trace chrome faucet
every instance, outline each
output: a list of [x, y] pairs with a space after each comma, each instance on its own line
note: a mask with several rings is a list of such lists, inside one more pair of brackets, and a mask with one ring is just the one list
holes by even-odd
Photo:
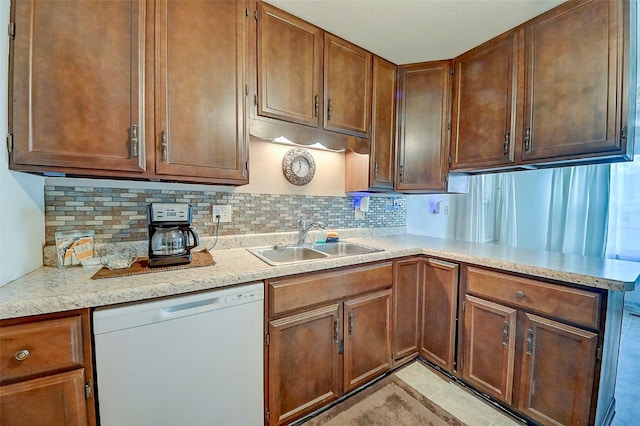
[[308, 234], [312, 229], [325, 229], [325, 224], [321, 222], [312, 222], [308, 224], [305, 219], [301, 219], [298, 223], [298, 239], [297, 246], [303, 245], [305, 241]]

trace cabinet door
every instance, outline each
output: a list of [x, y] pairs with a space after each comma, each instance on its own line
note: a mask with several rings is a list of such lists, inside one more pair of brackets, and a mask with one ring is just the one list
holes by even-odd
[[325, 104], [324, 129], [368, 138], [371, 110], [371, 77], [372, 55], [365, 50], [325, 32], [324, 43], [324, 78]]
[[514, 140], [516, 136], [516, 99], [518, 92], [518, 83], [522, 81], [519, 57], [523, 53], [524, 37], [523, 31], [512, 31], [464, 54], [453, 61], [454, 70], [451, 157], [451, 170], [477, 169], [504, 166], [514, 164]]
[[420, 344], [420, 355], [437, 365], [448, 371], [453, 372], [454, 368], [457, 304], [459, 265], [434, 259], [427, 259], [424, 264], [424, 277], [422, 281], [421, 298], [421, 321]]
[[465, 295], [465, 304], [464, 356], [462, 368], [462, 377], [478, 389], [508, 404], [512, 402], [515, 348], [516, 320], [516, 310], [511, 308], [468, 295]]
[[409, 192], [446, 192], [446, 181], [448, 170], [448, 130], [450, 89], [449, 60], [399, 67], [399, 85], [400, 97], [398, 127], [398, 166], [396, 170], [396, 189]]
[[394, 266], [393, 295], [394, 307], [393, 313], [394, 317], [393, 326], [393, 348], [394, 360], [398, 360], [418, 352], [419, 320], [419, 296], [421, 287], [422, 279], [421, 267], [422, 261], [418, 259], [407, 259], [409, 260], [395, 261]]
[[392, 290], [389, 289], [367, 295], [345, 302], [344, 347], [344, 383], [345, 393], [366, 383], [390, 369], [392, 361], [391, 354], [391, 298]]
[[588, 424], [589, 420], [595, 368], [598, 335], [594, 333], [527, 313], [524, 325], [523, 358], [518, 409], [537, 422], [544, 424]]
[[628, 8], [628, 2], [614, 1], [574, 1], [566, 4], [529, 22], [526, 26], [526, 59], [524, 160], [575, 158], [585, 156], [622, 153], [626, 152], [626, 140], [620, 137], [622, 116], [621, 112], [623, 93], [622, 89], [623, 45], [623, 9]]
[[396, 65], [381, 58], [373, 56], [373, 87], [372, 110], [372, 125], [370, 149], [369, 186], [375, 189], [393, 189], [395, 159], [394, 154], [396, 127], [395, 129], [396, 103], [396, 79], [397, 69]]
[[268, 326], [270, 339], [267, 349], [269, 370], [267, 391], [269, 411], [269, 425], [285, 424], [317, 409], [341, 395], [339, 346], [342, 336], [340, 321], [342, 308], [339, 303], [269, 322]]
[[87, 425], [87, 418], [85, 405], [84, 376], [84, 369], [77, 369], [71, 371], [0, 387], [0, 424], [7, 425], [62, 425], [73, 426]]
[[11, 168], [19, 170], [53, 170], [73, 172], [84, 169], [86, 173], [111, 174], [118, 171], [141, 173], [145, 171], [145, 159], [142, 115], [145, 1], [52, 1], [32, 0], [12, 2], [16, 34], [11, 46], [10, 99], [10, 131], [13, 135], [13, 150], [11, 154]]
[[258, 5], [259, 14], [258, 19], [258, 115], [319, 127], [319, 118], [322, 111], [322, 33], [320, 29], [292, 15], [261, 2]]
[[157, 81], [156, 166], [156, 174], [212, 179], [208, 182], [229, 183], [248, 183], [247, 156], [245, 81], [248, 18], [246, 14], [246, 2], [241, 0], [176, 2], [167, 0], [156, 3], [156, 44], [157, 52], [156, 77]]

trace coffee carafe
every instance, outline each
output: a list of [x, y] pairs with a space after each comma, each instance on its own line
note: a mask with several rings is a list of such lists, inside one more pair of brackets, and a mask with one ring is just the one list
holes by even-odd
[[190, 263], [192, 259], [191, 250], [199, 245], [199, 237], [191, 225], [192, 217], [192, 208], [189, 204], [179, 203], [152, 203], [147, 206], [147, 221], [149, 233], [149, 267], [174, 265]]

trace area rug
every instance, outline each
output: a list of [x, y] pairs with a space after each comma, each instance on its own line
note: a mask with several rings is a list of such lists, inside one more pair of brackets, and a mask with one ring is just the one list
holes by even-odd
[[334, 406], [328, 410], [303, 423], [304, 426], [427, 426], [464, 426], [464, 424], [394, 375], [391, 375], [375, 383], [357, 394]]

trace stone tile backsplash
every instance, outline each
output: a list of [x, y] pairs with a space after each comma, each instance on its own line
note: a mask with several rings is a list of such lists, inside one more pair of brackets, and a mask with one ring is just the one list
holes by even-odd
[[232, 209], [232, 222], [221, 224], [219, 235], [240, 235], [244, 234], [290, 232], [296, 229], [297, 221], [301, 218], [325, 222], [328, 229], [406, 227], [406, 210], [405, 199], [400, 197], [370, 197], [369, 210], [362, 219], [355, 219], [353, 203], [354, 197], [266, 194], [255, 194], [177, 190], [104, 188], [45, 185], [45, 222], [46, 244], [54, 244], [55, 231], [82, 230], [94, 230], [97, 243], [140, 241], [147, 239], [146, 215], [146, 204], [153, 202], [179, 202], [192, 204], [193, 210], [193, 225], [201, 237], [214, 236], [215, 229], [211, 208], [211, 204], [230, 205]]

